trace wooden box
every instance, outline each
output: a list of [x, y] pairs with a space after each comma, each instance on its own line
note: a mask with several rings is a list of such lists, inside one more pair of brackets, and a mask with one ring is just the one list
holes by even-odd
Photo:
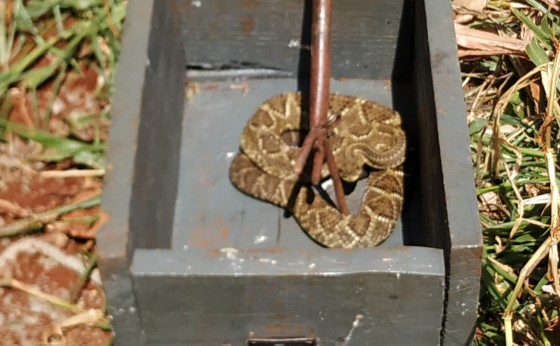
[[102, 204], [111, 219], [98, 235], [99, 262], [118, 345], [462, 345], [470, 343], [476, 318], [480, 275], [481, 240], [468, 145], [468, 137], [450, 3], [436, 0], [333, 1], [332, 91], [365, 97], [394, 108], [402, 114], [408, 142], [405, 204], [402, 218], [390, 238], [377, 248], [349, 250], [327, 249], [314, 244], [281, 209], [240, 194], [228, 180], [228, 167], [238, 147], [241, 130], [256, 108], [269, 97], [287, 91], [308, 89], [311, 0], [144, 0], [129, 2], [114, 99], [106, 186]]

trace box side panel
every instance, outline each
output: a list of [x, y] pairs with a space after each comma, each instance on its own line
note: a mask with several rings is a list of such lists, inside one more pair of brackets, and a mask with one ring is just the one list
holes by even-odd
[[145, 62], [147, 58], [150, 25], [145, 24], [151, 22], [153, 13], [153, 0], [143, 2], [132, 2], [128, 4], [123, 34], [122, 50], [116, 76], [116, 84], [112, 107], [112, 125], [110, 131], [105, 186], [102, 198], [102, 208], [110, 217], [108, 222], [97, 232], [97, 244], [98, 264], [102, 275], [105, 294], [108, 302], [108, 312], [113, 318], [112, 324], [116, 334], [116, 342], [124, 344], [125, 340], [138, 345], [143, 345], [144, 337], [136, 304], [129, 268], [130, 259], [134, 246], [129, 221], [134, 172], [135, 150], [138, 139], [138, 126], [140, 121], [141, 105], [145, 76]]
[[[182, 15], [184, 19], [185, 45], [186, 55], [190, 64], [201, 66], [255, 67], [264, 67], [289, 71], [295, 75], [299, 72], [307, 74], [309, 70], [309, 58], [311, 7], [311, 0], [232, 0], [226, 1], [216, 0], [194, 1], [182, 1]], [[403, 1], [385, 1], [348, 0], [333, 2], [332, 77], [389, 79], [393, 66]]]
[[157, 2], [148, 49], [148, 58], [145, 62], [146, 72], [137, 145], [137, 156], [134, 169], [134, 179], [130, 225], [135, 238], [135, 248], [170, 248], [172, 228], [177, 190], [181, 136], [181, 125], [183, 117], [185, 70], [185, 60], [181, 46], [182, 34], [178, 9], [178, 1]]
[[[174, 120], [179, 123], [182, 115], [184, 62], [182, 49], [175, 49], [181, 40], [178, 20], [173, 19], [177, 1], [168, 1], [166, 6], [154, 6], [154, 1], [129, 2], [123, 37], [123, 47], [116, 79], [116, 90], [113, 102], [106, 182], [101, 206], [110, 217], [109, 221], [97, 234], [97, 252], [110, 314], [116, 334], [116, 343], [142, 345], [144, 341], [129, 268], [131, 254], [134, 248], [145, 246], [150, 239], [146, 233], [165, 226], [172, 216], [165, 209], [172, 201], [169, 195], [174, 191], [173, 174], [177, 174], [167, 160], [173, 160], [173, 153], [169, 153], [170, 158], [165, 158], [165, 154], [153, 149], [158, 145], [165, 151], [178, 145], [179, 136], [175, 134], [160, 133], [162, 140], [157, 140], [156, 123], [174, 128], [168, 124]], [[157, 175], [155, 167], [171, 171], [160, 178], [153, 178]], [[159, 37], [167, 37], [164, 43], [153, 48]], [[167, 240], [158, 239], [158, 245], [169, 244], [169, 236]], [[163, 90], [172, 89], [167, 95], [161, 91], [155, 92], [159, 88]], [[168, 179], [169, 187], [165, 187], [162, 179]], [[156, 104], [147, 105], [153, 96]], [[142, 223], [138, 223], [139, 215], [144, 216]], [[173, 119], [174, 112], [180, 116], [178, 120]], [[153, 119], [145, 120], [154, 113]]]
[[167, 253], [164, 260], [159, 260], [165, 252], [144, 251], [136, 254], [134, 263], [135, 285], [149, 344], [220, 345], [224, 344], [243, 345], [246, 338], [289, 337], [318, 337], [323, 345], [331, 345], [342, 338], [354, 345], [434, 345], [438, 343], [443, 309], [444, 279], [442, 250], [415, 248], [402, 248], [399, 255], [391, 257], [396, 249], [384, 251], [372, 256], [367, 250], [356, 253], [324, 250], [319, 252], [307, 251], [284, 253], [266, 251], [256, 252], [201, 252]]
[[150, 22], [152, 17], [153, 1], [148, 1], [141, 5], [137, 3], [129, 4], [127, 8], [127, 16], [124, 25], [122, 44], [122, 50], [116, 73], [115, 91], [112, 102], [112, 122], [109, 134], [105, 186], [102, 197], [102, 208], [110, 217], [108, 223], [97, 232], [97, 250], [102, 265], [104, 259], [115, 258], [128, 260], [128, 255], [132, 256], [130, 250], [134, 248], [133, 240], [130, 232], [129, 218], [131, 211], [132, 189], [138, 137], [138, 128], [141, 116], [141, 106], [145, 77], [145, 61], [147, 60], [148, 40], [150, 33], [150, 26], [144, 23]]
[[477, 317], [480, 286], [481, 268], [481, 248], [477, 247], [466, 247], [462, 248], [458, 247], [453, 247], [450, 256], [451, 267], [447, 293], [448, 294], [445, 318], [443, 341], [443, 345], [472, 345]]
[[446, 223], [447, 219], [446, 202], [443, 187], [443, 183], [439, 144], [439, 137], [434, 100], [435, 96], [430, 69], [430, 65], [425, 18], [422, 17], [424, 9], [421, 1], [416, 1], [416, 9], [415, 52], [414, 76], [415, 80], [415, 98], [417, 113], [417, 128], [419, 144], [418, 149], [418, 157], [421, 179], [424, 183], [421, 188], [421, 199], [423, 223], [425, 230], [424, 235], [429, 243], [434, 244], [439, 248], [443, 248], [449, 245], [449, 236]]
[[107, 304], [107, 312], [110, 317], [114, 335], [114, 344], [119, 345], [144, 345], [146, 338], [144, 329], [142, 327], [140, 312], [138, 308], [136, 295], [134, 290], [132, 277], [129, 273], [129, 268], [127, 260], [117, 259], [103, 259], [99, 258], [99, 266], [100, 270], [103, 275], [103, 288], [105, 293]]
[[[442, 315], [443, 276], [438, 278], [404, 274], [398, 278], [395, 274], [363, 274], [340, 277], [227, 277], [202, 277], [181, 279], [175, 278], [137, 278], [136, 282], [142, 286], [143, 290], [138, 291], [144, 324], [150, 344], [181, 343], [189, 345], [220, 345], [228, 343], [241, 346], [247, 338], [294, 337], [318, 337], [323, 345], [334, 345], [336, 340], [345, 339], [356, 345], [436, 345], [439, 341], [439, 331]], [[422, 290], [411, 290], [410, 287], [422, 287]], [[144, 301], [150, 306], [141, 306]], [[178, 294], [167, 294], [174, 291]]]
[[416, 39], [417, 51], [418, 108], [423, 114], [420, 118], [419, 130], [426, 135], [426, 142], [421, 153], [421, 159], [428, 181], [439, 182], [425, 192], [426, 217], [434, 232], [433, 236], [441, 240], [446, 253], [446, 263], [448, 275], [448, 288], [446, 316], [444, 326], [443, 341], [445, 345], [457, 345], [470, 344], [476, 320], [480, 278], [482, 244], [469, 148], [465, 109], [461, 85], [450, 4], [433, 0], [417, 1], [417, 32]]
[[430, 234], [434, 231], [423, 223], [422, 211], [423, 199], [422, 201], [424, 183], [422, 179], [418, 152], [421, 145], [419, 139], [422, 135], [418, 129], [418, 120], [419, 114], [415, 100], [416, 94], [415, 80], [413, 70], [415, 64], [414, 55], [414, 0], [404, 0], [401, 17], [402, 23], [399, 28], [397, 48], [395, 58], [390, 87], [393, 101], [393, 108], [401, 114], [403, 128], [406, 134], [407, 142], [406, 159], [404, 163], [405, 179], [405, 186], [404, 205], [402, 215], [403, 230], [413, 230], [403, 232], [403, 244], [408, 245], [432, 247], [436, 248], [442, 245], [431, 236], [427, 236], [426, 233]]

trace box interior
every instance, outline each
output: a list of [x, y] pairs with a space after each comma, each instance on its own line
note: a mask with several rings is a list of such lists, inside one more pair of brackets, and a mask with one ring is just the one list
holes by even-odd
[[[145, 86], [149, 100], [140, 125], [140, 136], [152, 139], [140, 144], [139, 148], [132, 209], [136, 209], [143, 218], [131, 221], [135, 248], [207, 249], [228, 247], [243, 248], [319, 248], [282, 209], [248, 197], [235, 189], [228, 178], [229, 163], [237, 151], [241, 133], [246, 122], [261, 103], [273, 95], [288, 91], [309, 92], [309, 43], [310, 1], [292, 1], [248, 4], [242, 0], [238, 6], [227, 6], [216, 3], [181, 2], [179, 8], [184, 59], [183, 71], [176, 69], [180, 63], [155, 65], [153, 84]], [[401, 113], [407, 135], [406, 188], [403, 215], [394, 232], [380, 247], [411, 246], [442, 247], [423, 233], [432, 232], [423, 225], [419, 167], [417, 156], [418, 141], [415, 93], [412, 16], [405, 1], [381, 2], [379, 11], [367, 10], [369, 6], [356, 0], [359, 4], [334, 4], [331, 92], [352, 95], [370, 99], [395, 109]], [[352, 208], [360, 204], [363, 188], [363, 180], [347, 198]], [[149, 49], [159, 56], [155, 61], [168, 59], [155, 39]], [[158, 105], [149, 89], [165, 94], [167, 104]], [[155, 84], [163, 78], [176, 80], [174, 87], [165, 86], [166, 90]], [[151, 215], [139, 212], [147, 207], [156, 212]], [[185, 81], [179, 87], [177, 73], [181, 73]], [[158, 116], [161, 121], [159, 132], [154, 130]], [[243, 18], [241, 25], [234, 18]], [[401, 20], [402, 15], [412, 20]], [[348, 22], [359, 23], [349, 27]], [[226, 7], [234, 12], [224, 12]], [[275, 17], [284, 16], [284, 21]]]

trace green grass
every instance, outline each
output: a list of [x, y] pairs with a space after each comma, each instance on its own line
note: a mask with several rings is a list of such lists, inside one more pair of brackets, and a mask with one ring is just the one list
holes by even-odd
[[[102, 81], [95, 91], [95, 98], [102, 104], [110, 104], [110, 98], [113, 92], [115, 69], [120, 50], [120, 36], [126, 11], [127, 0], [5, 0], [0, 3], [0, 141], [8, 144], [15, 137], [38, 144], [42, 150], [24, 158], [26, 162], [40, 161], [50, 163], [70, 161], [73, 168], [104, 168], [105, 146], [101, 139], [100, 124], [110, 119], [110, 108], [106, 107], [96, 114], [73, 114], [63, 120], [71, 132], [67, 137], [48, 131], [56, 99], [66, 78], [71, 74], [81, 74], [83, 65], [94, 69]], [[64, 217], [65, 213], [77, 209], [84, 209], [99, 205], [101, 199], [97, 196], [84, 201], [73, 203], [19, 220], [0, 228], [0, 237], [14, 237], [41, 229], [45, 223]], [[15, 92], [31, 102], [32, 124], [16, 122], [9, 118], [18, 100], [14, 96]], [[89, 254], [88, 270], [74, 286], [72, 296], [74, 301], [96, 265], [95, 255]], [[90, 140], [84, 141], [73, 134], [88, 126], [93, 127], [95, 132]], [[40, 109], [38, 95], [45, 90], [50, 91], [46, 109]], [[94, 325], [104, 330], [111, 330], [110, 322], [105, 318]]]
[[[477, 345], [527, 344], [532, 345], [558, 345], [560, 331], [558, 318], [560, 306], [558, 296], [550, 293], [554, 279], [551, 274], [558, 271], [551, 239], [557, 236], [558, 191], [555, 187], [560, 180], [556, 157], [558, 146], [560, 108], [557, 101], [557, 93], [560, 89], [558, 80], [560, 19], [539, 1], [528, 0], [517, 4], [528, 5], [523, 8], [513, 8], [509, 2], [488, 2], [491, 18], [479, 17], [470, 26], [484, 30], [499, 31], [505, 35], [518, 37], [523, 29], [533, 34], [526, 48], [527, 58], [511, 56], [489, 57], [462, 63], [463, 76], [468, 87], [474, 90], [467, 98], [472, 116], [469, 125], [474, 170], [484, 241], [484, 251]], [[475, 94], [479, 97], [479, 102], [472, 101]]]
[[[0, 140], [6, 141], [6, 133], [9, 132], [42, 145], [45, 151], [29, 159], [51, 162], [70, 159], [79, 167], [100, 168], [104, 166], [105, 145], [99, 141], [100, 136], [96, 132], [94, 143], [85, 143], [75, 138], [60, 137], [43, 131], [48, 127], [54, 101], [60, 90], [60, 86], [69, 71], [81, 73], [80, 65], [84, 63], [95, 68], [105, 82], [102, 89], [97, 91], [97, 99], [108, 102], [113, 90], [114, 74], [116, 63], [120, 50], [120, 35], [126, 10], [126, 1], [114, 0], [39, 0], [31, 1], [13, 0], [6, 3], [11, 6], [0, 6], [0, 93], [1, 97], [0, 116]], [[39, 88], [43, 87], [48, 82], [52, 91], [49, 104], [41, 117], [35, 103], [33, 109], [34, 128], [10, 122], [6, 119], [13, 106], [13, 102], [8, 95], [8, 90], [14, 87], [24, 91], [24, 95], [36, 95]], [[108, 119], [109, 112], [105, 111], [98, 114], [87, 114], [66, 120], [71, 129], [78, 129], [90, 123], [94, 123]]]

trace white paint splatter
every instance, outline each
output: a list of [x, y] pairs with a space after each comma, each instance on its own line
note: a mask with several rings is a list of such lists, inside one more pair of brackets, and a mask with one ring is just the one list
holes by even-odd
[[227, 259], [233, 260], [237, 259], [238, 249], [232, 248], [223, 248], [219, 251], [223, 254], [225, 254]]
[[363, 315], [359, 314], [357, 314], [354, 321], [353, 320], [352, 326], [346, 337], [344, 338], [345, 344], [345, 345], [349, 345], [350, 341], [351, 341], [352, 335], [355, 329], [357, 329], [360, 325], [361, 321], [364, 317]]
[[288, 47], [291, 48], [296, 48], [300, 47], [300, 43], [299, 39], [291, 39], [288, 44]]
[[254, 244], [257, 245], [266, 242], [268, 240], [268, 236], [264, 235], [259, 235], [255, 237]]
[[264, 263], [269, 263], [273, 265], [274, 265], [278, 262], [277, 261], [269, 258], [258, 258], [259, 262]]

